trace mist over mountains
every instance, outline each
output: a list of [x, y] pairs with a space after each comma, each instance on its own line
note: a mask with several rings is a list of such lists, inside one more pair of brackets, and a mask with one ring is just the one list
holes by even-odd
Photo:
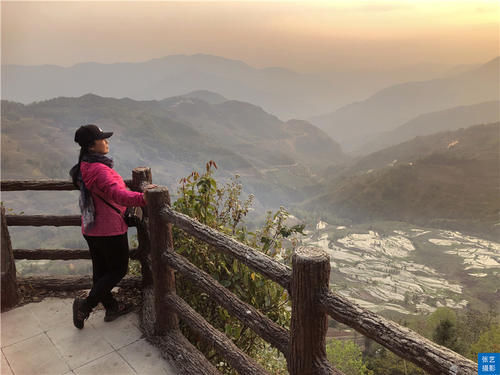
[[298, 118], [306, 119], [319, 114], [326, 113], [365, 97], [382, 88], [396, 83], [440, 77], [465, 68], [460, 66], [454, 67], [438, 64], [418, 64], [393, 69], [309, 74], [298, 73], [281, 67], [255, 68], [241, 61], [205, 54], [173, 55], [138, 63], [122, 63], [106, 64], [90, 62], [81, 63], [68, 67], [52, 65], [29, 66], [17, 65], [2, 65], [2, 98], [26, 104], [61, 96], [76, 97], [89, 93], [107, 97], [121, 98], [126, 97], [137, 100], [160, 100], [198, 90], [206, 90], [218, 93], [228, 98], [252, 103], [283, 119]]
[[500, 100], [500, 56], [482, 65], [482, 66], [443, 78], [416, 82], [409, 82], [392, 86], [377, 92], [365, 100], [359, 101], [340, 108], [331, 113], [309, 118], [311, 122], [324, 130], [333, 138], [340, 142], [346, 151], [352, 151], [378, 136], [380, 132], [386, 132], [396, 128], [418, 116], [427, 113], [447, 109], [458, 106], [477, 104], [483, 102]]
[[216, 92], [226, 97], [256, 104], [277, 115], [287, 118], [300, 116], [309, 113], [317, 113], [329, 107], [331, 98], [335, 91], [331, 84], [320, 77], [298, 73], [282, 68], [255, 69], [243, 62], [210, 55], [197, 54], [192, 56], [175, 55], [154, 59], [140, 63], [118, 63], [114, 64], [82, 63], [68, 68], [50, 65], [32, 66], [6, 65], [2, 72], [2, 84], [3, 98], [24, 103], [28, 103], [60, 96], [80, 96], [90, 92], [101, 96], [121, 98], [126, 97], [138, 100], [159, 100], [201, 89]]
[[474, 124], [489, 123], [500, 121], [500, 101], [488, 101], [476, 104], [459, 106], [439, 111], [422, 114], [411, 120], [392, 130], [378, 134], [371, 140], [356, 150], [356, 154], [368, 154], [411, 139], [417, 136], [427, 135], [441, 131], [450, 130], [454, 130]]

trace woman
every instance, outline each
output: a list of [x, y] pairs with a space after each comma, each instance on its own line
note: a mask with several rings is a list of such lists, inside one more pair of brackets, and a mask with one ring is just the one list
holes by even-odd
[[[82, 215], [82, 233], [88, 244], [92, 260], [93, 274], [93, 285], [87, 298], [75, 298], [73, 305], [73, 320], [75, 327], [82, 329], [93, 308], [101, 301], [106, 310], [104, 321], [111, 321], [131, 310], [132, 305], [121, 303], [115, 300], [111, 292], [112, 288], [126, 275], [128, 268], [129, 251], [127, 233], [128, 227], [123, 218], [126, 207], [146, 205], [146, 194], [127, 190], [125, 183], [119, 174], [113, 170], [113, 160], [105, 156], [109, 151], [108, 138], [114, 133], [110, 132], [103, 132], [97, 125], [89, 124], [80, 127], [75, 134], [75, 140], [81, 147], [78, 163], [70, 171], [73, 182], [80, 190], [79, 204]], [[149, 184], [148, 189], [156, 186]]]

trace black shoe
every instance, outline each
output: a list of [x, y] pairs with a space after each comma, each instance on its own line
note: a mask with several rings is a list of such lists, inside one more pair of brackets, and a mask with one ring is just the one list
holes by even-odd
[[134, 307], [134, 305], [130, 303], [123, 303], [119, 302], [112, 308], [106, 309], [106, 311], [104, 319], [105, 322], [109, 322], [114, 320], [120, 316], [128, 313], [132, 311]]
[[84, 321], [89, 317], [91, 310], [84, 299], [77, 297], [76, 297], [73, 303], [73, 322], [76, 328], [81, 329], [84, 327]]

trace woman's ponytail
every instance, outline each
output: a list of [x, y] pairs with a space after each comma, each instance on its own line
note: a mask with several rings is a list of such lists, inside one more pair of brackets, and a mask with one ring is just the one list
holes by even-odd
[[72, 182], [75, 187], [80, 188], [78, 180], [78, 177], [80, 173], [80, 166], [83, 156], [89, 152], [88, 146], [84, 146], [86, 147], [81, 147], [78, 160], [78, 163], [72, 167], [69, 173], [72, 179]]

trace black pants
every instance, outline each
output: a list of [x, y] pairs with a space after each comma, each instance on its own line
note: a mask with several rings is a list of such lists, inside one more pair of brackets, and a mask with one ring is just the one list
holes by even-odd
[[113, 297], [111, 291], [126, 274], [128, 270], [129, 250], [127, 232], [121, 235], [111, 236], [84, 236], [88, 244], [92, 259], [93, 273], [93, 284], [86, 302], [93, 309], [100, 301], [106, 309], [112, 308], [116, 307], [116, 301]]

